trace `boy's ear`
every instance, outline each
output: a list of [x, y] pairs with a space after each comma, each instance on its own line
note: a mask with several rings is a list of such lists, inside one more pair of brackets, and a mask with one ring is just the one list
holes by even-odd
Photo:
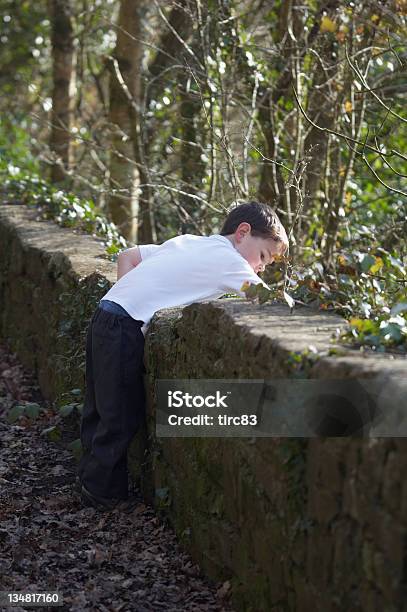
[[238, 235], [240, 239], [242, 237], [246, 234], [250, 234], [251, 232], [251, 225], [247, 222], [241, 222], [237, 228], [235, 234], [237, 238]]

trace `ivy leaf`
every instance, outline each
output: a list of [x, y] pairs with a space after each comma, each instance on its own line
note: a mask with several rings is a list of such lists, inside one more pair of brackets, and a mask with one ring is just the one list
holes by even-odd
[[376, 258], [370, 255], [371, 254], [366, 254], [363, 258], [360, 263], [362, 271], [364, 272], [368, 272], [372, 266], [376, 263]]
[[406, 271], [405, 268], [402, 263], [399, 259], [392, 257], [394, 256], [389, 255], [389, 258], [391, 263], [394, 268], [398, 269], [400, 273], [404, 276], [406, 275]]
[[[252, 299], [256, 297], [257, 295], [257, 285], [253, 283], [249, 283], [248, 281], [245, 281], [242, 286], [241, 289], [245, 294], [247, 298]], [[259, 284], [262, 286], [260, 282]]]
[[384, 263], [382, 259], [383, 258], [377, 257], [375, 258], [375, 262], [370, 268], [370, 272], [374, 274], [376, 273], [383, 267]]
[[116, 245], [111, 245], [107, 247], [106, 248], [106, 252], [113, 255], [117, 253], [118, 253], [119, 249]]
[[18, 420], [19, 417], [23, 415], [25, 410], [25, 406], [23, 405], [16, 405], [9, 411], [7, 416], [7, 420], [10, 424], [13, 423]]
[[59, 414], [64, 418], [70, 415], [75, 407], [75, 404], [69, 404], [62, 406], [59, 410]]
[[30, 418], [37, 418], [41, 410], [41, 407], [36, 403], [30, 403], [25, 405], [25, 414]]
[[403, 328], [406, 326], [406, 321], [404, 317], [400, 315], [398, 315], [390, 317], [388, 322], [391, 324], [396, 324]]
[[266, 287], [262, 286], [261, 286], [258, 291], [259, 303], [262, 304], [268, 301], [269, 298], [271, 293]]
[[158, 508], [162, 509], [166, 507], [169, 507], [171, 503], [170, 492], [169, 488], [168, 487], [165, 487], [161, 488], [156, 488], [155, 490], [155, 494]]
[[351, 326], [358, 330], [358, 332], [363, 333], [374, 331], [376, 326], [374, 321], [373, 321], [369, 319], [351, 318], [349, 322]]
[[320, 28], [321, 32], [335, 32], [337, 28], [337, 25], [327, 16], [323, 16], [321, 20]]
[[73, 440], [69, 445], [69, 448], [77, 461], [79, 461], [83, 451], [81, 442], [80, 438]]
[[385, 340], [392, 340], [398, 342], [402, 337], [402, 333], [399, 324], [382, 321], [382, 323], [380, 326], [380, 331], [383, 336]]
[[41, 433], [41, 435], [45, 436], [51, 441], [55, 442], [60, 440], [62, 433], [61, 435], [61, 430], [56, 426], [51, 426], [51, 427], [44, 429]]
[[169, 492], [169, 488], [168, 487], [165, 487], [161, 488], [156, 488], [155, 491], [155, 495], [160, 499], [164, 499], [168, 497]]
[[390, 313], [392, 315], [398, 315], [399, 313], [407, 311], [407, 302], [399, 302], [399, 303], [392, 307]]

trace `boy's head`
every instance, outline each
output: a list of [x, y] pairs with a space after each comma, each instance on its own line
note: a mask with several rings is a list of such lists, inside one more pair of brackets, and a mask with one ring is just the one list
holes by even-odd
[[286, 232], [277, 215], [268, 204], [252, 201], [235, 206], [229, 213], [223, 224], [220, 234], [228, 238], [239, 252], [248, 262], [256, 273], [263, 271], [266, 265], [273, 262], [276, 255], [284, 255], [288, 249], [289, 244]]

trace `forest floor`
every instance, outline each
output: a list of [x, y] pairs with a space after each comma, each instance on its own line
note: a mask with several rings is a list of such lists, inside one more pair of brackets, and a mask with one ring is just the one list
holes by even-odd
[[[76, 461], [67, 445], [66, 434], [59, 442], [53, 442], [41, 433], [55, 423], [56, 416], [50, 405], [42, 399], [36, 382], [4, 345], [0, 347], [0, 591], [35, 592], [60, 592], [64, 603], [58, 610], [75, 611], [94, 610], [104, 612], [203, 612], [207, 611], [232, 612], [228, 600], [230, 583], [214, 584], [204, 577], [199, 568], [178, 544], [174, 533], [142, 499], [133, 512], [126, 514], [117, 510], [102, 513], [92, 508], [82, 507], [76, 483]], [[21, 417], [13, 423], [8, 423], [7, 414], [13, 406], [30, 402], [39, 403], [44, 409], [36, 419]], [[30, 610], [28, 606], [6, 607], [0, 605], [0, 610]]]

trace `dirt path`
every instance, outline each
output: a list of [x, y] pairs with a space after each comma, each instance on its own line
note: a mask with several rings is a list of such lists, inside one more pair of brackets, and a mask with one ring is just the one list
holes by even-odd
[[[141, 503], [130, 515], [117, 512], [101, 513], [91, 508], [82, 508], [75, 480], [76, 461], [64, 444], [51, 442], [41, 432], [55, 423], [55, 417], [49, 405], [43, 401], [35, 383], [23, 369], [14, 355], [7, 352], [5, 345], [0, 345], [0, 591], [22, 591], [26, 592], [59, 591], [65, 604], [56, 610], [77, 611], [92, 610], [104, 612], [152, 612], [233, 611], [227, 601], [228, 583], [214, 585], [202, 576], [199, 569], [180, 548], [171, 529], [160, 521], [153, 509]], [[7, 413], [14, 405], [37, 401], [45, 410], [35, 420], [23, 417], [11, 424], [6, 420]], [[0, 610], [48, 610], [52, 608], [4, 607]]]

